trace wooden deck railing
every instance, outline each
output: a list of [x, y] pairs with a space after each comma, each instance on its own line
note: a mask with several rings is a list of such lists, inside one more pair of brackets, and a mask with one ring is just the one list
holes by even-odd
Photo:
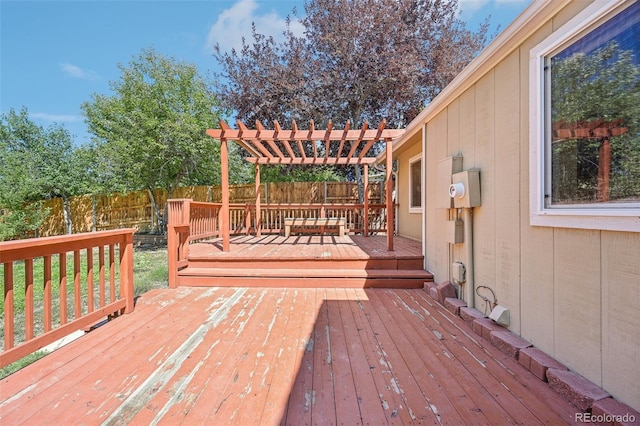
[[[85, 328], [114, 315], [131, 312], [134, 306], [133, 259], [133, 229], [119, 230], [12, 241], [0, 243], [0, 265], [3, 270], [3, 283], [4, 349], [0, 356], [0, 368], [5, 366], [25, 356], [78, 330]], [[16, 290], [24, 291], [24, 309], [16, 306], [22, 295], [15, 294]], [[70, 277], [67, 268], [68, 254], [71, 261], [68, 268], [73, 271]], [[24, 283], [16, 281], [16, 277], [24, 275]]]
[[[260, 219], [256, 218], [256, 207], [252, 204], [229, 204], [229, 225], [231, 234], [271, 233], [278, 233], [284, 230], [284, 218], [311, 218], [326, 217], [345, 218], [347, 232], [369, 234], [386, 232], [386, 204], [368, 204], [368, 221], [364, 220], [364, 204], [308, 204], [290, 203], [288, 204], [265, 204], [260, 206]], [[170, 287], [176, 287], [178, 270], [187, 266], [188, 248], [189, 243], [197, 240], [220, 236], [219, 215], [222, 204], [216, 203], [195, 202], [189, 199], [174, 199], [168, 201], [168, 266]]]

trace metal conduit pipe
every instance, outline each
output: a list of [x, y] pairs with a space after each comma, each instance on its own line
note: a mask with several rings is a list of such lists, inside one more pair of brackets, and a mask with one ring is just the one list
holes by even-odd
[[473, 230], [473, 212], [472, 208], [462, 208], [462, 215], [464, 230], [464, 239], [466, 263], [465, 267], [466, 271], [465, 294], [466, 303], [469, 308], [475, 308], [475, 292], [474, 275]]

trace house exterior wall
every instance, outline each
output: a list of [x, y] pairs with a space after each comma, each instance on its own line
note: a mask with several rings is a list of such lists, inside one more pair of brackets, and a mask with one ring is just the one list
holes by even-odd
[[422, 145], [419, 133], [406, 147], [402, 152], [398, 153], [395, 157], [399, 164], [396, 184], [397, 186], [397, 201], [399, 205], [397, 211], [397, 233], [401, 236], [417, 240], [421, 240], [422, 230], [422, 213], [412, 212], [410, 208], [410, 161], [422, 153]]
[[[572, 1], [525, 39], [461, 93], [448, 101], [440, 111], [422, 123], [426, 142], [424, 153], [426, 184], [424, 220], [425, 264], [439, 282], [451, 279], [451, 263], [456, 260], [468, 263], [464, 244], [449, 245], [445, 231], [447, 222], [456, 211], [435, 207], [436, 164], [440, 160], [456, 154], [463, 155], [463, 170], [480, 169], [482, 205], [473, 209], [474, 286], [488, 286], [495, 292], [499, 304], [510, 309], [511, 330], [635, 409], [640, 408], [640, 233], [530, 226], [529, 139], [529, 51], [590, 3]], [[481, 311], [490, 310], [476, 295], [475, 306]]]

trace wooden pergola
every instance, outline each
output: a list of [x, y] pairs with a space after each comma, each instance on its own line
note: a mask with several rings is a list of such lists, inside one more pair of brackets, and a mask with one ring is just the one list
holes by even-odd
[[609, 201], [609, 192], [611, 169], [612, 156], [611, 147], [611, 137], [623, 135], [629, 131], [629, 127], [624, 127], [623, 119], [611, 120], [597, 119], [590, 121], [581, 121], [569, 123], [564, 120], [559, 121], [553, 124], [552, 142], [553, 144], [574, 140], [589, 139], [595, 139], [600, 141], [598, 164], [598, 178], [597, 199], [600, 203]]
[[[229, 196], [228, 141], [235, 141], [250, 155], [245, 160], [255, 165], [256, 218], [260, 218], [260, 164], [300, 165], [364, 165], [364, 187], [368, 188], [368, 165], [375, 162], [375, 157], [367, 156], [376, 141], [384, 141], [386, 145], [386, 188], [387, 228], [387, 242], [388, 250], [393, 250], [394, 214], [392, 195], [392, 140], [404, 134], [404, 129], [385, 129], [386, 121], [382, 121], [376, 129], [369, 129], [366, 122], [360, 129], [352, 130], [348, 121], [343, 130], [334, 130], [330, 120], [326, 129], [316, 130], [312, 120], [307, 130], [298, 129], [294, 120], [291, 129], [282, 129], [278, 121], [274, 121], [274, 129], [267, 129], [257, 120], [255, 129], [249, 129], [242, 121], [237, 120], [238, 129], [233, 129], [224, 121], [220, 121], [220, 129], [208, 129], [206, 134], [221, 142], [221, 166], [222, 206], [220, 214], [221, 220], [220, 226], [223, 242], [223, 251], [229, 251], [230, 245], [229, 218]], [[368, 212], [368, 197], [364, 196], [364, 210]], [[260, 235], [259, 224], [256, 234]], [[365, 225], [368, 217], [365, 213]]]

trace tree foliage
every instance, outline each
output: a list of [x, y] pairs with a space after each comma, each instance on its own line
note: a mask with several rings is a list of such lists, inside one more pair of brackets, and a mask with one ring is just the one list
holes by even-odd
[[305, 29], [304, 36], [297, 37], [288, 24], [282, 43], [261, 34], [253, 27], [253, 42], [243, 41], [242, 50], [226, 52], [220, 45], [215, 47], [214, 55], [223, 68], [221, 75], [220, 95], [225, 105], [236, 112], [238, 118], [250, 123], [257, 119], [265, 125], [271, 125], [270, 120], [306, 122], [312, 120], [323, 127], [329, 118], [335, 123], [351, 122], [359, 126], [365, 121], [376, 123], [385, 118], [391, 127], [403, 127], [417, 115], [422, 108], [453, 79], [484, 45], [488, 24], [484, 23], [476, 33], [465, 28], [465, 24], [456, 18], [457, 0], [307, 0], [305, 4], [306, 17], [299, 18]]
[[212, 82], [201, 76], [194, 65], [166, 57], [150, 49], [145, 49], [131, 60], [128, 65], [119, 65], [121, 76], [119, 80], [111, 82], [112, 96], [93, 94], [91, 102], [85, 102], [82, 107], [90, 133], [94, 135], [94, 147], [104, 160], [97, 171], [102, 182], [113, 190], [134, 190], [164, 188], [170, 193], [180, 184], [210, 184], [219, 180], [219, 148], [205, 133], [206, 129], [217, 125], [221, 114], [218, 101], [212, 89]]
[[[222, 112], [210, 80], [200, 75], [195, 66], [160, 54], [151, 49], [144, 49], [126, 65], [119, 65], [121, 76], [119, 80], [111, 82], [112, 96], [94, 94], [91, 101], [82, 105], [90, 133], [94, 135], [94, 145], [89, 149], [94, 150], [101, 161], [95, 167], [95, 174], [102, 185], [113, 191], [138, 190], [163, 188], [170, 194], [179, 185], [213, 184], [220, 180], [220, 168], [219, 145], [205, 134], [206, 129], [217, 125]], [[243, 169], [235, 170], [234, 180], [243, 173]]]
[[42, 207], [42, 200], [58, 197], [68, 200], [69, 196], [82, 194], [89, 189], [86, 184], [85, 171], [76, 154], [76, 149], [72, 146], [71, 137], [65, 128], [56, 124], [46, 129], [37, 125], [29, 119], [28, 111], [24, 108], [18, 112], [12, 109], [0, 119], [0, 240], [24, 236], [38, 227], [46, 214]]
[[[551, 93], [552, 123], [562, 123], [617, 122], [619, 127], [627, 129], [625, 133], [610, 138], [612, 154], [609, 191], [607, 200], [626, 201], [636, 201], [640, 199], [640, 67], [634, 63], [634, 51], [621, 49], [617, 41], [612, 41], [588, 54], [579, 52], [566, 56], [553, 57]], [[601, 138], [587, 137], [553, 144], [553, 201], [592, 203], [597, 200], [599, 162], [599, 149], [602, 142]]]
[[622, 119], [625, 125], [633, 127], [637, 133], [640, 129], [640, 68], [634, 64], [634, 52], [630, 50], [622, 50], [615, 40], [590, 54], [576, 53], [565, 58], [554, 59], [553, 66], [552, 104], [554, 122], [563, 120], [567, 122], [588, 121], [599, 119], [608, 121]]

